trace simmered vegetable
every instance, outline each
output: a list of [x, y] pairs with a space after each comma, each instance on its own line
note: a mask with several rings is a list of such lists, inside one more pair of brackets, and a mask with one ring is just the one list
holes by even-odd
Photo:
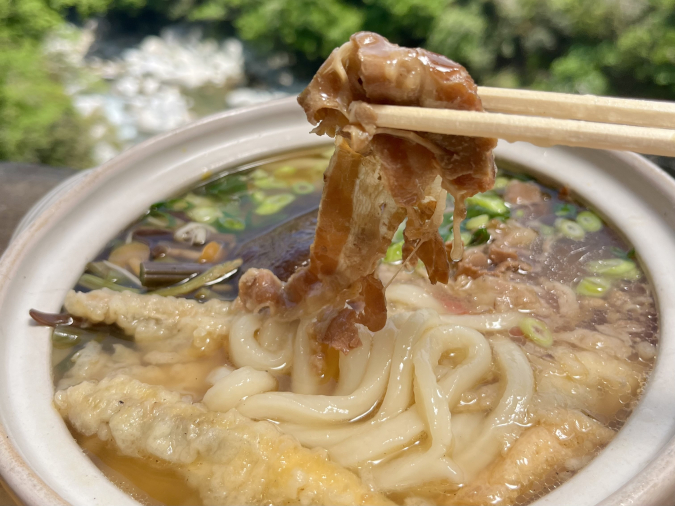
[[632, 281], [639, 279], [641, 275], [636, 265], [633, 261], [616, 258], [587, 262], [584, 267], [587, 271], [593, 274], [605, 276], [620, 279]]
[[242, 263], [241, 259], [236, 259], [213, 267], [201, 274], [181, 284], [163, 288], [150, 292], [152, 294], [167, 296], [174, 296], [183, 295], [194, 291], [205, 285], [220, 281], [235, 274], [237, 270]]
[[555, 222], [555, 228], [564, 236], [575, 241], [580, 241], [584, 239], [585, 235], [585, 231], [580, 225], [573, 221], [567, 219], [559, 218]]
[[601, 220], [598, 216], [593, 213], [589, 211], [582, 211], [577, 215], [576, 220], [579, 225], [587, 232], [596, 232], [602, 229], [603, 225]]
[[550, 347], [553, 342], [553, 337], [546, 323], [536, 318], [527, 317], [520, 321], [519, 326], [526, 338], [543, 347]]
[[604, 297], [612, 285], [612, 280], [602, 277], [586, 277], [580, 281], [576, 288], [576, 292], [580, 295], [592, 297]]

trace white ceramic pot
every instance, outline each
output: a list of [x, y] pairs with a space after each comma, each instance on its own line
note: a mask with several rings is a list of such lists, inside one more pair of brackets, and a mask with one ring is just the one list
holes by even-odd
[[[58, 504], [107, 505], [137, 504], [107, 480], [77, 446], [52, 404], [53, 389], [50, 366], [50, 329], [32, 326], [27, 313], [30, 308], [56, 312], [88, 262], [110, 238], [145, 211], [151, 203], [177, 193], [211, 175], [260, 158], [330, 142], [309, 133], [310, 127], [295, 100], [291, 98], [216, 115], [143, 143], [83, 177], [63, 193], [18, 236], [0, 260], [0, 473], [23, 502], [32, 505]], [[655, 166], [635, 154], [563, 148], [541, 148], [522, 143], [499, 143], [498, 156], [529, 167], [537, 175], [571, 187], [577, 195], [618, 226], [635, 247], [653, 283], [660, 316], [661, 342], [657, 363], [637, 409], [609, 446], [577, 475], [536, 503], [541, 505], [662, 504], [671, 501], [675, 486], [675, 409], [675, 287], [672, 274], [675, 257], [675, 182]]]

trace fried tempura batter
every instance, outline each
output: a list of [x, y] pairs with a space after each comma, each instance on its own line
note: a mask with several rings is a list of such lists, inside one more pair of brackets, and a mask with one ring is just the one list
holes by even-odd
[[202, 404], [193, 404], [178, 393], [159, 386], [149, 385], [126, 376], [118, 376], [97, 382], [86, 381], [56, 394], [55, 402], [60, 412], [78, 432], [88, 435], [98, 434], [100, 439], [113, 439], [122, 454], [129, 456], [149, 456], [169, 462], [196, 488], [206, 505], [277, 504], [331, 505], [393, 504], [383, 496], [370, 491], [355, 474], [330, 461], [324, 453], [303, 448], [294, 438], [281, 434], [270, 422], [255, 422], [241, 415], [234, 408], [226, 413], [210, 412]]

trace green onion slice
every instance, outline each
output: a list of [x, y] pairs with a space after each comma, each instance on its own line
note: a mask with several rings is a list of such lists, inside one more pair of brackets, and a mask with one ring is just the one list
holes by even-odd
[[601, 277], [586, 277], [580, 281], [576, 288], [576, 293], [580, 295], [592, 297], [604, 297], [612, 285], [612, 281], [610, 279]]
[[598, 216], [593, 213], [589, 211], [582, 211], [577, 215], [576, 221], [585, 231], [590, 232], [596, 232], [602, 229], [603, 225], [601, 220]]
[[201, 223], [212, 223], [222, 216], [222, 214], [218, 207], [212, 205], [210, 206], [200, 206], [189, 209], [186, 213], [190, 219], [196, 222]]
[[245, 224], [242, 220], [234, 218], [224, 217], [218, 220], [219, 225], [228, 230], [240, 231], [245, 229]]
[[251, 199], [254, 203], [259, 204], [261, 204], [267, 197], [267, 196], [264, 191], [259, 190], [257, 190], [251, 193]]
[[264, 190], [273, 189], [283, 189], [288, 188], [288, 184], [285, 182], [280, 180], [273, 177], [267, 177], [265, 178], [255, 179], [253, 185], [258, 188]]
[[490, 219], [490, 218], [487, 214], [483, 214], [469, 219], [465, 222], [465, 228], [470, 231], [476, 230], [480, 228], [485, 228]]
[[397, 262], [402, 260], [402, 248], [404, 243], [401, 241], [390, 245], [386, 253], [384, 260], [387, 263], [392, 263]]
[[466, 199], [467, 208], [469, 215], [487, 214], [492, 217], [496, 217], [500, 216], [504, 217], [509, 215], [510, 211], [502, 198], [495, 194], [485, 193], [480, 193]]
[[465, 245], [469, 246], [475, 246], [487, 243], [490, 239], [490, 234], [486, 228], [481, 228], [476, 230], [475, 230], [469, 239], [469, 241], [465, 241], [464, 235], [462, 233], [462, 238]]
[[526, 317], [520, 321], [519, 326], [526, 338], [527, 338], [536, 344], [543, 347], [550, 347], [553, 342], [553, 337], [546, 323], [538, 319], [530, 317]]
[[603, 259], [586, 263], [584, 267], [589, 272], [593, 274], [632, 281], [639, 279], [641, 275], [635, 263], [632, 261], [619, 258], [613, 258], [609, 259]]
[[297, 182], [292, 185], [292, 189], [294, 193], [303, 195], [312, 193], [315, 189], [314, 185], [308, 182], [300, 181], [302, 182]]
[[575, 205], [567, 203], [560, 204], [556, 204], [554, 212], [556, 216], [563, 217], [574, 218], [577, 213], [577, 209]]
[[539, 231], [541, 235], [546, 236], [552, 236], [555, 232], [555, 228], [544, 224], [539, 225]]
[[568, 238], [576, 241], [580, 241], [584, 239], [585, 235], [585, 231], [580, 225], [573, 221], [566, 219], [558, 218], [555, 222], [555, 228], [564, 236]]
[[295, 200], [295, 196], [289, 193], [280, 194], [268, 197], [265, 201], [256, 208], [255, 213], [259, 215], [269, 215], [274, 214], [282, 209]]
[[506, 188], [506, 187], [510, 181], [510, 179], [506, 177], [500, 176], [495, 179], [495, 182], [493, 188], [495, 190], [502, 190]]
[[274, 171], [274, 176], [277, 177], [285, 177], [292, 176], [296, 174], [298, 169], [297, 168], [290, 165], [286, 165], [279, 168]]

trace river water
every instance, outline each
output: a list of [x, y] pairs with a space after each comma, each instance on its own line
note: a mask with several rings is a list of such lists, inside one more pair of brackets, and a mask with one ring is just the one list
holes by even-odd
[[160, 34], [134, 38], [102, 39], [96, 21], [90, 21], [82, 27], [67, 25], [55, 32], [45, 41], [44, 50], [56, 65], [77, 110], [86, 118], [95, 141], [94, 158], [97, 164], [103, 163], [124, 150], [154, 135], [177, 128], [198, 118], [224, 110], [253, 104], [299, 92], [306, 83], [300, 82], [290, 72], [291, 57], [282, 53], [260, 56], [234, 37], [221, 40], [205, 38], [199, 26], [182, 25], [166, 27]]

